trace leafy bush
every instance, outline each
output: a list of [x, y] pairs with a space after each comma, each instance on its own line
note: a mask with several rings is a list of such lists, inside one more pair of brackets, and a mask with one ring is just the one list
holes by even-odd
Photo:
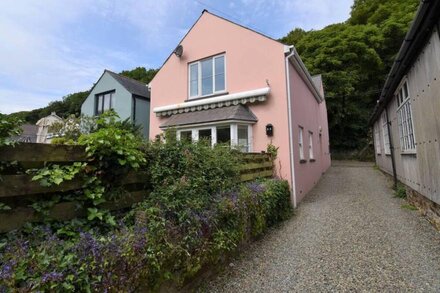
[[[54, 291], [59, 292], [82, 291], [118, 291], [131, 292], [143, 289], [155, 290], [165, 279], [182, 283], [185, 279], [194, 275], [205, 265], [218, 262], [226, 252], [235, 250], [239, 244], [251, 237], [259, 236], [270, 226], [290, 216], [290, 200], [287, 182], [278, 180], [263, 180], [242, 185], [240, 188], [211, 196], [211, 206], [203, 211], [194, 206], [186, 206], [181, 210], [172, 212], [158, 204], [150, 205], [151, 201], [142, 203], [136, 208], [108, 234], [81, 231], [81, 228], [73, 229], [75, 237], [66, 237], [66, 229], [44, 226], [7, 234], [7, 244], [1, 245], [0, 272], [0, 291], [11, 289], [27, 291]], [[190, 221], [193, 226], [185, 225], [186, 221]]]
[[[286, 181], [274, 180], [264, 180], [239, 184], [240, 157], [236, 151], [220, 146], [212, 148], [204, 142], [192, 143], [175, 141], [172, 131], [164, 139], [145, 144], [129, 129], [109, 115], [100, 120], [96, 131], [80, 137], [78, 141], [86, 147], [90, 161], [69, 166], [48, 165], [36, 173], [34, 178], [47, 186], [60, 183], [78, 176], [88, 178], [83, 193], [77, 191], [74, 196], [88, 211], [87, 218], [63, 222], [47, 221], [44, 225], [28, 224], [21, 230], [5, 234], [0, 240], [0, 292], [11, 290], [24, 291], [49, 291], [58, 292], [85, 291], [126, 292], [156, 290], [165, 280], [180, 284], [197, 274], [203, 267], [221, 261], [226, 253], [236, 250], [239, 245], [264, 233], [267, 228], [287, 218], [291, 214], [289, 187]], [[128, 213], [116, 215], [100, 208], [100, 204], [111, 196], [115, 188], [112, 183], [116, 175], [141, 168], [146, 171], [146, 181], [152, 189], [147, 199], [133, 207]], [[53, 205], [61, 197], [53, 197], [51, 201], [37, 202], [32, 205], [37, 211], [44, 214], [45, 208]]]
[[3, 146], [7, 145], [11, 145], [15, 142], [11, 139], [12, 136], [16, 136], [20, 134], [22, 131], [20, 127], [22, 123], [20, 119], [10, 116], [5, 115], [0, 113], [0, 147]]

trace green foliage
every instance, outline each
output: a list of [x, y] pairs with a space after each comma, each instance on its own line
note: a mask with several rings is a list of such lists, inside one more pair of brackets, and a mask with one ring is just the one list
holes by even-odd
[[122, 75], [139, 81], [148, 84], [154, 77], [158, 71], [158, 69], [147, 69], [143, 67], [136, 67], [135, 69], [129, 70], [125, 70], [120, 73]]
[[61, 166], [57, 164], [52, 165], [36, 170], [38, 171], [31, 170], [31, 173], [35, 173], [32, 179], [34, 181], [39, 181], [42, 186], [60, 185], [62, 182], [71, 180], [80, 172], [87, 166], [87, 163], [76, 162], [71, 165], [65, 165]]
[[14, 144], [14, 142], [11, 138], [11, 137], [16, 136], [20, 134], [22, 130], [21, 130], [20, 126], [23, 122], [21, 120], [15, 117], [9, 117], [6, 115], [0, 113], [0, 147]]
[[326, 94], [331, 144], [333, 150], [347, 150], [360, 149], [368, 143], [368, 120], [393, 61], [397, 53], [418, 5], [418, 0], [356, 0], [352, 8], [351, 16], [347, 22], [328, 26], [320, 30], [306, 32], [300, 29], [296, 29], [280, 40], [285, 43], [295, 45], [305, 64], [312, 74], [322, 74]]
[[272, 161], [273, 161], [277, 158], [278, 154], [279, 147], [277, 147], [272, 144], [268, 144], [266, 151], [271, 157]]
[[81, 135], [78, 142], [86, 147], [87, 156], [100, 164], [99, 168], [104, 171], [111, 170], [116, 166], [126, 166], [129, 168], [137, 169], [146, 162], [143, 154], [140, 150], [142, 143], [142, 139], [138, 133], [133, 133], [134, 130], [124, 122], [117, 121], [118, 115], [113, 111], [108, 111], [99, 116], [96, 122], [97, 126], [97, 130], [89, 134]]
[[[167, 279], [180, 284], [198, 273], [205, 265], [218, 263], [226, 253], [233, 251], [242, 243], [265, 232], [267, 228], [289, 217], [291, 213], [289, 188], [286, 181], [272, 180], [247, 183], [239, 188], [212, 195], [203, 209], [189, 200], [177, 210], [171, 210], [160, 201], [148, 200], [140, 204], [122, 221], [115, 222], [111, 233], [104, 234], [91, 231], [84, 232], [83, 227], [74, 222], [66, 222], [58, 227], [30, 227], [21, 232], [11, 232], [1, 241], [0, 254], [0, 272], [3, 281], [0, 285], [0, 290], [45, 291], [59, 292], [88, 291], [106, 291], [129, 292], [155, 290]], [[105, 216], [97, 209], [91, 209], [89, 217], [103, 218]], [[172, 203], [173, 194], [169, 194], [171, 198], [163, 199], [166, 203]]]
[[[45, 221], [44, 225], [28, 224], [22, 229], [5, 234], [0, 241], [0, 290], [68, 292], [98, 291], [125, 292], [156, 290], [165, 281], [170, 280], [179, 284], [198, 273], [205, 265], [217, 263], [223, 259], [225, 254], [236, 249], [240, 244], [261, 235], [271, 226], [289, 217], [291, 213], [289, 186], [286, 181], [274, 180], [265, 180], [243, 184], [238, 183], [240, 159], [237, 152], [220, 146], [213, 148], [203, 142], [193, 143], [176, 141], [172, 131], [166, 134], [164, 139], [142, 145], [138, 137], [117, 122], [113, 113], [106, 113], [99, 120], [96, 132], [81, 136], [79, 142], [86, 146], [90, 162], [64, 166], [58, 165], [47, 166], [35, 174], [34, 179], [48, 186], [65, 182], [81, 176], [85, 181], [84, 192], [74, 191], [75, 195], [56, 196], [48, 200], [39, 200], [31, 205]], [[117, 187], [112, 185], [116, 174], [122, 174], [142, 167], [149, 172], [145, 177], [151, 189], [149, 196], [124, 215], [112, 214], [99, 206]], [[79, 203], [87, 210], [87, 219], [58, 222], [50, 219], [49, 210], [61, 199], [67, 197]]]
[[394, 196], [398, 198], [403, 198], [403, 199], [407, 197], [407, 193], [406, 188], [402, 183], [398, 183], [396, 189], [395, 187]]
[[416, 211], [418, 210], [418, 208], [410, 204], [405, 204], [401, 205], [401, 208], [409, 210]]

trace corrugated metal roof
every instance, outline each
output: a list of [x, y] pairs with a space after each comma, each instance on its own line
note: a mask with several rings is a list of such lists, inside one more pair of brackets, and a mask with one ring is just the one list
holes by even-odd
[[236, 105], [234, 106], [224, 107], [205, 110], [201, 111], [184, 113], [178, 114], [173, 115], [164, 122], [160, 127], [162, 128], [203, 123], [214, 122], [230, 120], [236, 120], [241, 121], [254, 122], [258, 121], [257, 117], [246, 107], [242, 105]]

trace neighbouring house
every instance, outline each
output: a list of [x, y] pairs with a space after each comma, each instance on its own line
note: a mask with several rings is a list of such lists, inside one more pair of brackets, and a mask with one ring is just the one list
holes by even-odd
[[20, 127], [22, 131], [20, 135], [12, 137], [12, 140], [23, 143], [35, 143], [37, 142], [37, 138], [38, 126], [33, 124], [24, 124]]
[[104, 72], [92, 88], [89, 95], [83, 103], [81, 109], [81, 114], [89, 116], [95, 116], [100, 114], [107, 110], [112, 109], [118, 114], [121, 120], [130, 119], [132, 122], [141, 127], [141, 131], [144, 137], [148, 137], [149, 135], [150, 96], [147, 85], [138, 81], [115, 73], [105, 69]]
[[409, 194], [415, 197], [437, 215], [437, 222], [440, 229], [440, 1], [421, 1], [417, 14], [404, 40], [383, 88], [370, 122], [373, 129], [374, 137], [376, 162], [380, 169], [394, 176], [396, 181], [400, 181], [410, 188]]
[[36, 142], [39, 143], [51, 143], [51, 139], [55, 137], [51, 131], [51, 126], [55, 123], [63, 123], [63, 119], [60, 117], [54, 112], [51, 113], [51, 114], [38, 120], [36, 124], [37, 128], [37, 133]]
[[204, 10], [202, 14], [170, 55], [149, 85], [152, 98], [152, 113], [150, 117], [150, 138], [153, 139], [167, 128], [176, 128], [177, 138], [196, 141], [202, 139], [210, 141], [212, 145], [223, 142], [239, 148], [244, 152], [265, 152], [269, 144], [279, 147], [276, 168], [278, 175], [290, 182], [292, 189], [292, 201], [294, 206], [310, 191], [330, 165], [329, 140], [326, 106], [321, 76], [311, 77], [294, 47], [285, 45], [271, 38]]

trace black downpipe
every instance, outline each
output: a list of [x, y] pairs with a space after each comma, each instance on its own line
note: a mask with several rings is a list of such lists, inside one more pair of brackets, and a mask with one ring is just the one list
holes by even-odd
[[397, 187], [397, 183], [398, 183], [396, 170], [394, 146], [392, 136], [391, 129], [390, 124], [391, 126], [391, 122], [389, 121], [388, 110], [387, 106], [385, 106], [385, 111], [387, 123], [388, 135], [390, 146], [391, 157], [393, 173], [394, 182], [394, 186], [395, 190]]

